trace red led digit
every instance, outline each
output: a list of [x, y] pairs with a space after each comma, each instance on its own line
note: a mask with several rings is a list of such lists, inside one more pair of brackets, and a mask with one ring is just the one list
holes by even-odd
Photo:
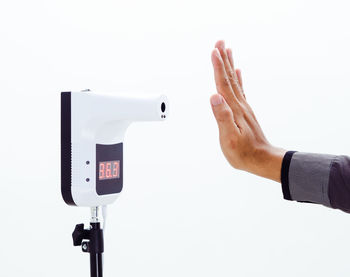
[[111, 162], [106, 162], [106, 178], [111, 178], [112, 176], [111, 168], [112, 164]]
[[114, 161], [113, 164], [113, 177], [115, 178], [119, 178], [119, 161]]
[[99, 169], [99, 178], [100, 180], [105, 178], [105, 164], [102, 162], [100, 162]]
[[118, 160], [116, 161], [109, 161], [99, 162], [99, 180], [105, 180], [114, 179], [118, 179], [120, 176], [120, 161]]

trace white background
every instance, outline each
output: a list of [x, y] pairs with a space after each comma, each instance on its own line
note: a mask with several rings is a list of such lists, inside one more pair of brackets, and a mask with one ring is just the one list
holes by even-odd
[[76, 223], [89, 221], [89, 209], [66, 206], [60, 196], [60, 91], [87, 89], [132, 93], [167, 93], [171, 104], [170, 118], [165, 123], [136, 123], [128, 129], [125, 144], [125, 178], [123, 195], [109, 209], [105, 257], [105, 276], [211, 276], [350, 276], [350, 215], [315, 205], [283, 201], [280, 185], [233, 169], [226, 162], [219, 148], [217, 129], [209, 104], [209, 96], [215, 92], [210, 57], [216, 39], [224, 39], [233, 49], [236, 65], [242, 69], [246, 95], [271, 143], [292, 150], [349, 155], [350, 47], [350, 22], [348, 1], [283, 1], [279, 0], [203, 1], [82, 1], [66, 0], [52, 1], [0, 1], [0, 116], [1, 120], [0, 183], [0, 260], [1, 276], [89, 276], [88, 256], [72, 246], [71, 233]]

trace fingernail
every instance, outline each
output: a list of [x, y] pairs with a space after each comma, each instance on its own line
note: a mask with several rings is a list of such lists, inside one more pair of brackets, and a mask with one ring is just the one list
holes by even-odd
[[214, 94], [216, 95], [211, 96], [210, 101], [212, 106], [216, 106], [222, 104], [223, 102], [222, 96], [218, 94]]

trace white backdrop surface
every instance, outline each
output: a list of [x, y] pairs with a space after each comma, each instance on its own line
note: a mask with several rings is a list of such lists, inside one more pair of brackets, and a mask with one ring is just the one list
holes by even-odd
[[270, 141], [289, 150], [295, 150], [349, 155], [350, 53], [350, 22], [348, 1], [267, 0], [215, 1], [65, 1], [14, 1], [0, 2], [0, 116], [1, 120], [0, 169], [1, 238], [0, 249], [1, 276], [89, 276], [88, 256], [72, 246], [71, 233], [76, 223], [88, 222], [89, 210], [66, 206], [60, 196], [60, 91], [87, 89], [128, 93], [166, 93], [171, 101], [170, 117], [165, 123], [136, 123], [128, 129], [125, 144], [125, 177], [123, 194], [109, 209], [105, 257], [105, 276], [209, 276], [350, 276], [350, 215], [315, 205], [294, 203], [283, 200], [280, 185], [233, 169], [226, 162], [220, 150], [216, 125], [210, 109], [209, 98], [215, 91], [210, 58], [210, 53], [216, 40], [223, 38], [233, 49], [236, 65], [242, 69], [246, 95]]

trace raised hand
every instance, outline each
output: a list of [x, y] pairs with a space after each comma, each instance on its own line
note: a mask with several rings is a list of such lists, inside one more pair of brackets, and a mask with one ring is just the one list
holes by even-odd
[[243, 88], [241, 70], [234, 68], [231, 48], [226, 50], [224, 41], [218, 41], [212, 53], [212, 61], [214, 69], [215, 82], [218, 94], [213, 95], [210, 100], [213, 112], [218, 123], [221, 148], [227, 160], [234, 168], [246, 171], [267, 178], [280, 182], [280, 174], [283, 157], [286, 151], [271, 145], [266, 138], [256, 118], [252, 109], [248, 103]]

